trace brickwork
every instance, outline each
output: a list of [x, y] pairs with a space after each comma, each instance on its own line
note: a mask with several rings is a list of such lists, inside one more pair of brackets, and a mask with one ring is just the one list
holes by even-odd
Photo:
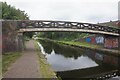
[[119, 42], [118, 43], [118, 38], [114, 37], [109, 37], [105, 38], [105, 40], [104, 47], [107, 48], [118, 48]]
[[18, 45], [19, 47], [18, 42], [18, 34], [16, 30], [16, 22], [12, 21], [3, 21], [2, 24], [2, 53], [9, 52], [18, 51]]

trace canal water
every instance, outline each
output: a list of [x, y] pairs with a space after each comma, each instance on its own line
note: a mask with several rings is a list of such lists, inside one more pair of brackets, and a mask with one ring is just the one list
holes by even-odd
[[102, 52], [94, 51], [86, 49], [79, 48], [66, 45], [61, 44], [46, 40], [39, 40], [39, 45], [41, 49], [41, 52], [45, 55], [46, 55], [47, 60], [52, 67], [53, 69], [57, 74], [59, 76], [63, 78], [74, 78], [79, 77], [77, 78], [86, 77], [93, 77], [97, 75], [107, 73], [112, 71], [117, 70], [118, 62], [118, 58], [117, 56], [109, 55], [106, 54]]

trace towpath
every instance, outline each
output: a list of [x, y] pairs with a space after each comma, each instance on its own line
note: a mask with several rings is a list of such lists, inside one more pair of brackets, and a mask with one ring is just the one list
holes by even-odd
[[26, 45], [26, 49], [23, 53], [23, 55], [10, 66], [8, 70], [3, 76], [5, 78], [40, 78], [41, 76], [39, 70], [39, 63], [38, 59], [39, 61], [35, 48], [34, 42], [35, 41], [31, 40], [27, 42]]

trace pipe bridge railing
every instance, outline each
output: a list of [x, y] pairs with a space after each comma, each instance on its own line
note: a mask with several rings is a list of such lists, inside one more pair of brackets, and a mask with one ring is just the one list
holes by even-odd
[[43, 21], [37, 20], [39, 21], [35, 20], [25, 20], [23, 21], [18, 21], [18, 27], [19, 29], [24, 28], [65, 28], [80, 29], [90, 30], [101, 31], [108, 32], [117, 33], [118, 34], [120, 29], [113, 28], [108, 26], [104, 26], [95, 24], [83, 23], [77, 22], [73, 22], [59, 21]]

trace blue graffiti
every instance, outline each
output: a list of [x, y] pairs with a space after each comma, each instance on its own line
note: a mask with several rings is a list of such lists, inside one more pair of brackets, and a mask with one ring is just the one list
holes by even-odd
[[86, 38], [86, 42], [91, 42], [91, 38], [87, 37], [89, 38]]

